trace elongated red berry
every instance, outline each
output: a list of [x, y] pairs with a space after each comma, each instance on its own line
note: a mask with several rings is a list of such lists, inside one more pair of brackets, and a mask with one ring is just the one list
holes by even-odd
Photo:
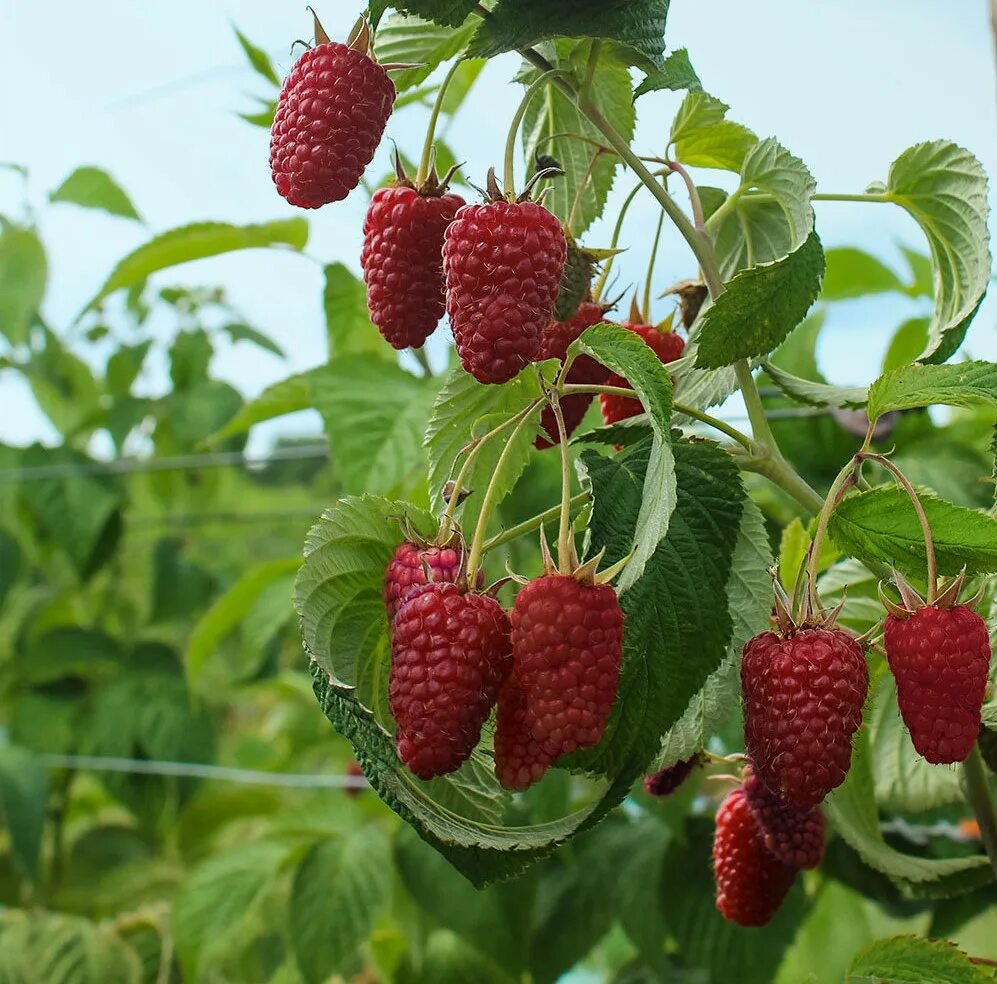
[[551, 321], [566, 256], [566, 239], [559, 220], [538, 203], [502, 201], [463, 207], [446, 231], [443, 253], [447, 298], [446, 304], [458, 353], [465, 369], [481, 383], [501, 383], [510, 380], [537, 356], [544, 330]]
[[432, 583], [415, 588], [395, 615], [389, 688], [389, 707], [397, 725], [396, 744], [399, 757], [418, 778], [427, 779], [453, 772], [470, 756], [511, 667], [508, 617], [494, 597], [463, 592], [455, 583]]
[[624, 616], [614, 589], [607, 585], [584, 584], [570, 576], [551, 574], [535, 579], [519, 591], [511, 614], [514, 667], [526, 700], [526, 717], [535, 739], [551, 759], [598, 744], [603, 735], [611, 709], [616, 699], [622, 653]]
[[[604, 307], [592, 302], [583, 302], [571, 318], [564, 322], [554, 321], [549, 324], [544, 333], [536, 361], [557, 358], [563, 362], [569, 346], [588, 328], [604, 321]], [[573, 361], [566, 378], [566, 383], [582, 385], [599, 385], [605, 383], [609, 376], [609, 370], [590, 356], [580, 355]], [[560, 406], [565, 426], [566, 434], [569, 438], [581, 422], [593, 399], [592, 394], [572, 394], [561, 398]], [[536, 438], [535, 446], [541, 450], [555, 446], [559, 443], [557, 422], [553, 409], [548, 406], [543, 409], [541, 420], [541, 434]]]
[[801, 808], [787, 802], [768, 789], [756, 775], [750, 773], [743, 784], [745, 795], [754, 815], [766, 847], [773, 856], [784, 864], [802, 869], [811, 869], [817, 867], [823, 858], [825, 845], [825, 829], [823, 813], [820, 808]]
[[368, 291], [368, 305], [372, 319], [387, 342], [397, 349], [422, 346], [437, 326], [445, 311], [445, 298], [442, 262], [442, 249], [445, 230], [465, 202], [454, 193], [424, 194], [407, 184], [379, 189], [374, 195], [364, 223], [364, 243], [361, 262]]
[[885, 646], [889, 664], [897, 684], [898, 704], [916, 751], [932, 764], [964, 762], [972, 749], [979, 731], [991, 655], [991, 649], [986, 623], [979, 615], [963, 604], [945, 609], [928, 604], [904, 619], [890, 613], [885, 622]]
[[[682, 338], [674, 332], [662, 332], [651, 325], [627, 324], [623, 325], [642, 338], [657, 355], [662, 363], [667, 364], [676, 360], [682, 356], [685, 344]], [[600, 401], [603, 418], [606, 424], [612, 424], [644, 412], [644, 407], [638, 399], [600, 394]], [[605, 384], [612, 386], [629, 388], [630, 384], [623, 376], [613, 373]]]
[[509, 676], [499, 694], [494, 747], [496, 776], [503, 787], [509, 790], [522, 791], [542, 778], [553, 762], [553, 757], [549, 755], [533, 735], [528, 716], [525, 693], [514, 672]]
[[716, 907], [725, 918], [745, 927], [759, 927], [768, 923], [777, 911], [796, 878], [797, 870], [780, 862], [766, 849], [756, 820], [742, 788], [729, 792], [717, 812], [713, 851], [714, 873], [716, 885]]
[[339, 43], [331, 42], [317, 45], [302, 54], [281, 88], [272, 129], [270, 161], [273, 179], [279, 193], [293, 205], [311, 209], [343, 199], [355, 189], [380, 142], [395, 99], [395, 88], [385, 70], [364, 53]]
[[678, 790], [702, 760], [701, 755], [697, 753], [687, 759], [679, 761], [655, 773], [644, 778], [643, 784], [646, 792], [650, 795], [661, 798], [669, 796]]
[[862, 709], [868, 689], [868, 668], [857, 640], [839, 629], [801, 629], [784, 638], [770, 631], [754, 637], [744, 647], [741, 673], [746, 748], [758, 775], [768, 788], [796, 806], [813, 807], [844, 780], [850, 764], [853, 735], [861, 723]]
[[463, 557], [463, 550], [452, 547], [419, 546], [407, 540], [399, 546], [388, 565], [385, 576], [384, 598], [389, 620], [392, 620], [409, 593], [416, 587], [427, 583], [427, 567], [431, 575], [428, 581], [455, 582], [460, 574]]

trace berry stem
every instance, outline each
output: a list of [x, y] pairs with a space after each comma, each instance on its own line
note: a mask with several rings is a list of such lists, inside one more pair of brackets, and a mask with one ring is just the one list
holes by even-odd
[[652, 244], [644, 287], [642, 310], [643, 319], [647, 324], [651, 324], [651, 301], [652, 281], [664, 226], [665, 212], [660, 210], [655, 234]]
[[[497, 534], [485, 542], [482, 553], [485, 553], [519, 537], [539, 529], [551, 520], [556, 519], [561, 515], [561, 503], [535, 516]], [[573, 511], [579, 507], [588, 504], [591, 500], [591, 494], [587, 492], [582, 492], [569, 499]]]
[[561, 500], [558, 543], [558, 570], [560, 574], [569, 575], [574, 567], [573, 535], [570, 516], [571, 512], [571, 467], [567, 433], [557, 391], [553, 389], [550, 395], [551, 404], [557, 423], [561, 461], [562, 496]]
[[416, 187], [421, 188], [427, 180], [431, 164], [435, 142], [436, 129], [449, 86], [462, 63], [459, 58], [451, 67], [440, 86], [431, 114], [416, 179]]
[[858, 476], [858, 461], [854, 457], [839, 473], [834, 480], [819, 514], [818, 524], [810, 550], [807, 593], [810, 609], [814, 612], [822, 611], [817, 588], [817, 579], [819, 571], [821, 553], [831, 515], [857, 480]]
[[507, 138], [504, 161], [504, 193], [511, 200], [515, 199], [514, 189], [515, 183], [514, 164], [515, 160], [516, 138], [520, 127], [530, 103], [536, 94], [551, 83], [553, 79], [563, 77], [564, 73], [557, 69], [549, 68], [529, 85], [523, 98], [513, 118]]
[[413, 356], [423, 370], [424, 378], [428, 379], [433, 377], [433, 372], [423, 347], [412, 348], [410, 350]]
[[693, 214], [695, 228], [703, 235], [707, 236], [704, 214], [698, 190], [691, 176], [684, 166], [674, 161], [664, 161], [665, 165], [672, 171], [681, 177], [686, 186]]
[[962, 785], [964, 794], [976, 817], [980, 830], [983, 843], [997, 879], [997, 815], [990, 795], [985, 768], [978, 745], [975, 745], [962, 766]]

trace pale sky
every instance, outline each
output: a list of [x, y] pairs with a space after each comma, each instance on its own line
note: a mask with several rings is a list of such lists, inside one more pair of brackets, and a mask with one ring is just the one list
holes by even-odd
[[[302, 214], [278, 198], [268, 175], [268, 134], [236, 117], [252, 107], [248, 94], [266, 92], [241, 55], [231, 28], [233, 22], [272, 55], [281, 75], [290, 67], [290, 42], [311, 33], [305, 5], [258, 0], [89, 0], [0, 0], [0, 159], [26, 164], [52, 266], [45, 314], [57, 330], [66, 325], [122, 255], [158, 231], [195, 221], [255, 222]], [[773, 134], [812, 169], [822, 192], [855, 192], [886, 176], [890, 162], [913, 142], [951, 138], [979, 155], [991, 176], [997, 172], [994, 54], [987, 0], [845, 0], [833, 4], [787, 0], [671, 0], [669, 48], [687, 46], [706, 90], [731, 104], [730, 116], [764, 136]], [[223, 284], [252, 323], [278, 341], [290, 355], [287, 364], [245, 343], [221, 349], [214, 370], [250, 395], [285, 375], [323, 361], [325, 348], [321, 301], [321, 262], [340, 260], [358, 272], [364, 196], [308, 214], [313, 229], [306, 256], [252, 250], [185, 266], [158, 276], [156, 283]], [[901, 297], [836, 305], [821, 341], [825, 370], [835, 382], [866, 382], [876, 374], [891, 329], [921, 309]], [[522, 91], [507, 84], [518, 63], [508, 55], [489, 66], [448, 136], [472, 180], [481, 182], [488, 166], [500, 163], [506, 127]], [[861, 245], [897, 267], [899, 242], [925, 249], [918, 228], [899, 210], [885, 205], [818, 204], [818, 229], [826, 245]], [[65, 205], [43, 208], [45, 195], [81, 163], [106, 167], [131, 196], [149, 227]], [[13, 374], [5, 373], [0, 441], [22, 444], [54, 437]], [[659, 153], [681, 95], [662, 92], [640, 100], [639, 148]], [[624, 238], [633, 248], [620, 262], [624, 283], [640, 281], [655, 218], [647, 208], [628, 224]], [[966, 350], [978, 357], [997, 358], [996, 303], [991, 296], [972, 327]], [[695, 272], [691, 256], [676, 236], [669, 236], [658, 263], [660, 288]], [[317, 8], [331, 37], [344, 37], [363, 5], [353, 0], [318, 0]], [[395, 117], [387, 133], [412, 155], [418, 148], [426, 115], [416, 109]], [[309, 416], [265, 426], [253, 442], [263, 448], [275, 433], [317, 433], [317, 420]], [[17, 178], [0, 171], [0, 213], [13, 214], [20, 193]], [[599, 223], [586, 238], [591, 245], [606, 245], [611, 230]], [[155, 392], [164, 379], [162, 366], [151, 366], [144, 384]], [[388, 167], [389, 144], [385, 141], [371, 170], [377, 176]]]

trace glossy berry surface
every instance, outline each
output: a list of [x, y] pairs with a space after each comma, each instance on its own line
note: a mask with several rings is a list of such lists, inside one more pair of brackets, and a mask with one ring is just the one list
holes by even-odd
[[513, 203], [501, 201], [463, 207], [446, 231], [443, 253], [446, 284], [446, 306], [459, 356], [466, 371], [483, 383], [507, 382], [537, 357], [544, 329], [550, 324], [565, 261], [567, 243], [559, 220], [543, 207], [533, 202]]
[[700, 763], [702, 758], [697, 754], [689, 758], [678, 762], [644, 778], [643, 785], [646, 792], [650, 795], [661, 798], [669, 796], [677, 791]]
[[766, 847], [773, 856], [784, 864], [803, 869], [817, 868], [823, 858], [825, 846], [825, 823], [821, 808], [801, 808], [787, 802], [768, 789], [755, 774], [750, 774], [744, 782], [745, 795], [754, 815]]
[[524, 790], [544, 776], [553, 760], [533, 735], [528, 715], [525, 693], [514, 671], [507, 680], [500, 693], [498, 703], [494, 749], [496, 775], [503, 788], [513, 791]]
[[861, 723], [862, 709], [868, 689], [868, 668], [860, 647], [854, 638], [839, 629], [801, 629], [785, 639], [770, 631], [752, 638], [744, 647], [741, 673], [746, 748], [758, 775], [768, 788], [796, 806], [813, 807], [844, 780], [851, 761], [852, 736]]
[[436, 328], [445, 311], [442, 249], [445, 230], [464, 203], [463, 199], [453, 194], [423, 195], [411, 187], [401, 185], [378, 190], [374, 195], [364, 222], [364, 242], [361, 258], [371, 318], [387, 342], [395, 348], [421, 347]]
[[717, 813], [713, 849], [714, 874], [716, 885], [716, 907], [725, 918], [745, 927], [759, 927], [767, 924], [775, 914], [795, 880], [797, 870], [780, 862], [766, 849], [756, 820], [743, 789], [734, 789], [724, 800]]
[[453, 772], [470, 756], [511, 667], [508, 617], [495, 598], [463, 592], [452, 583], [432, 583], [415, 588], [395, 615], [389, 688], [389, 707], [397, 725], [396, 744], [399, 757], [418, 778], [427, 779]]
[[991, 648], [986, 624], [981, 617], [966, 606], [939, 608], [929, 604], [905, 619], [889, 614], [885, 624], [885, 647], [890, 668], [896, 680], [898, 704], [916, 751], [932, 764], [946, 764], [964, 761], [972, 749], [979, 731], [991, 656]]
[[[667, 364], [676, 360], [682, 356], [685, 346], [683, 339], [674, 332], [663, 332], [650, 325], [628, 324], [623, 325], [639, 336], [655, 353], [663, 364]], [[638, 399], [601, 394], [600, 401], [603, 418], [606, 424], [612, 424], [644, 412], [644, 407]], [[629, 388], [628, 380], [618, 374], [612, 373], [605, 385]]]
[[277, 103], [271, 135], [270, 165], [277, 191], [292, 205], [310, 209], [344, 199], [356, 187], [380, 142], [395, 99], [395, 87], [385, 71], [367, 55], [338, 43], [319, 44], [302, 54], [283, 84]]
[[443, 582], [455, 582], [459, 576], [463, 559], [463, 550], [447, 547], [420, 547], [407, 540], [397, 548], [386, 570], [384, 590], [384, 598], [389, 620], [393, 619], [399, 608], [413, 588], [427, 583], [427, 567], [431, 576], [428, 580]]

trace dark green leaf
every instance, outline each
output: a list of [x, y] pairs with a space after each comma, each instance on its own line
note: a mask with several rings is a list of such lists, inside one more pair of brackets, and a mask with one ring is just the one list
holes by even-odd
[[233, 342], [248, 341], [267, 351], [281, 358], [285, 357], [282, 349], [269, 337], [256, 329], [244, 323], [228, 323], [221, 329], [229, 336]]
[[39, 860], [48, 799], [48, 783], [45, 769], [31, 752], [8, 744], [0, 745], [0, 814], [11, 843], [12, 852], [18, 866], [33, 882], [37, 877]]
[[181, 391], [189, 389], [207, 379], [209, 366], [214, 350], [210, 338], [202, 328], [196, 330], [179, 332], [175, 338], [170, 350], [170, 374], [175, 390]]
[[28, 331], [41, 305], [45, 292], [48, 271], [46, 254], [40, 239], [34, 230], [17, 226], [0, 217], [0, 331], [12, 345], [21, 345], [27, 341]]
[[455, 30], [415, 16], [395, 14], [380, 24], [376, 34], [375, 50], [378, 61], [384, 64], [412, 64], [420, 67], [393, 72], [392, 79], [398, 92], [404, 92], [423, 83], [439, 65], [460, 53], [470, 41], [480, 23], [478, 18], [470, 16], [464, 25]]
[[296, 374], [271, 385], [256, 398], [244, 404], [226, 425], [211, 437], [211, 443], [218, 443], [232, 436], [244, 433], [256, 424], [295, 412], [308, 409], [312, 406], [311, 387], [311, 378], [324, 367], [318, 369]]
[[362, 281], [355, 277], [343, 264], [335, 263], [325, 267], [324, 307], [326, 318], [330, 360], [339, 356], [356, 353], [372, 353], [393, 361], [394, 352], [380, 336], [377, 329], [371, 322], [367, 308], [366, 289]]
[[377, 27], [384, 12], [389, 7], [419, 16], [445, 26], [455, 28], [460, 27], [476, 5], [476, 0], [370, 0], [370, 14], [372, 24]]
[[653, 91], [666, 90], [675, 90], [702, 91], [702, 85], [692, 65], [686, 48], [682, 48], [670, 53], [661, 68], [650, 73], [638, 87], [634, 94], [635, 98]]
[[108, 359], [105, 374], [108, 391], [115, 397], [125, 397], [129, 395], [133, 384], [140, 372], [152, 344], [151, 339], [134, 345], [121, 345]]
[[875, 942], [855, 956], [847, 973], [846, 984], [991, 984], [993, 978], [971, 962], [966, 954], [947, 941], [931, 940], [915, 936], [900, 936]]
[[873, 420], [890, 411], [929, 406], [938, 404], [965, 407], [981, 403], [997, 407], [997, 363], [977, 361], [945, 365], [909, 365], [889, 371], [873, 383], [869, 390], [868, 413]]
[[897, 275], [872, 255], [855, 248], [841, 247], [826, 250], [827, 268], [821, 294], [823, 300], [834, 301], [887, 292], [902, 292], [906, 289]]
[[107, 172], [97, 167], [88, 166], [76, 168], [49, 197], [51, 202], [67, 202], [94, 209], [102, 210], [114, 215], [141, 221], [141, 217], [128, 196]]
[[0, 529], [0, 610], [10, 590], [16, 581], [20, 572], [22, 556], [21, 548], [17, 539], [4, 529]]
[[38, 405], [60, 433], [69, 438], [94, 428], [100, 418], [100, 387], [89, 365], [70, 351], [56, 335], [47, 329], [43, 329], [44, 348], [34, 353], [24, 371]]

